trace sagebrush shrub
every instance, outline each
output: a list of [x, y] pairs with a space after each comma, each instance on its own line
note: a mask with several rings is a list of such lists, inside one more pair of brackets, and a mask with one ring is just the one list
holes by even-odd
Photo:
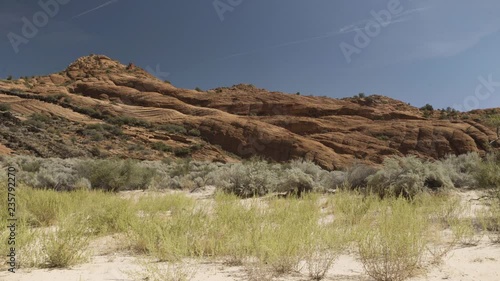
[[373, 167], [367, 165], [361, 164], [355, 164], [348, 168], [346, 172], [345, 179], [346, 184], [352, 188], [356, 188], [365, 187], [368, 183], [368, 177], [376, 173], [377, 169]]
[[304, 173], [310, 176], [314, 184], [314, 189], [317, 191], [324, 191], [329, 189], [336, 188], [337, 184], [344, 181], [343, 172], [338, 171], [334, 172], [330, 172], [323, 169], [319, 166], [308, 160], [294, 160], [290, 162], [290, 167], [300, 169]]
[[444, 159], [442, 160], [442, 164], [447, 170], [449, 176], [455, 187], [473, 187], [477, 186], [477, 180], [475, 174], [479, 169], [482, 160], [478, 153], [473, 152], [464, 154], [458, 156], [454, 155], [449, 155]]
[[92, 188], [110, 191], [114, 191], [140, 189], [146, 189], [154, 176], [154, 171], [150, 169], [141, 167], [136, 161], [128, 159], [124, 161], [109, 159], [111, 160], [88, 160], [81, 163], [77, 166], [78, 173], [90, 181]]
[[264, 161], [250, 161], [252, 162], [230, 164], [211, 173], [210, 175], [217, 186], [226, 192], [235, 194], [244, 197], [260, 196], [276, 191], [279, 183], [278, 180], [279, 167], [275, 166]]
[[305, 192], [310, 192], [315, 189], [319, 189], [320, 187], [316, 185], [316, 183], [310, 175], [305, 173], [298, 168], [292, 168], [286, 170], [277, 186], [276, 191], [291, 193], [300, 196]]
[[368, 185], [371, 190], [382, 197], [390, 195], [401, 196], [408, 198], [412, 198], [419, 193], [428, 189], [432, 189], [453, 187], [452, 181], [444, 168], [440, 163], [423, 161], [413, 156], [404, 157], [396, 156], [384, 159], [383, 167], [373, 175], [368, 177]]
[[479, 187], [484, 188], [495, 188], [500, 191], [500, 154], [489, 154], [480, 164], [475, 174], [475, 177], [478, 183]]

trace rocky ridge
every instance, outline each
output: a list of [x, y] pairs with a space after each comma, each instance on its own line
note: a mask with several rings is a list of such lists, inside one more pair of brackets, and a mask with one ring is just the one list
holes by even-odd
[[[61, 72], [51, 75], [0, 81], [0, 104], [8, 104], [9, 110], [0, 115], [0, 154], [32, 154], [44, 157], [94, 156], [99, 157], [117, 156], [151, 160], [169, 157], [191, 157], [195, 159], [227, 162], [257, 156], [276, 161], [285, 161], [298, 158], [310, 159], [325, 168], [332, 169], [346, 168], [355, 162], [378, 164], [388, 155], [405, 155], [412, 154], [425, 158], [441, 158], [448, 154], [460, 154], [473, 151], [484, 153], [498, 147], [496, 128], [484, 121], [486, 117], [500, 113], [500, 109], [448, 114], [445, 119], [438, 111], [426, 113], [403, 102], [379, 95], [339, 99], [272, 92], [245, 84], [200, 91], [179, 88], [160, 80], [133, 64], [124, 65], [103, 55], [91, 55], [78, 59]], [[62, 153], [55, 151], [54, 145], [65, 146]], [[39, 116], [50, 116], [46, 120]]]

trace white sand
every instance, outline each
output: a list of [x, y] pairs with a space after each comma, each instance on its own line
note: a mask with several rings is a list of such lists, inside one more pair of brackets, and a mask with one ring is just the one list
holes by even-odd
[[[119, 251], [119, 242], [124, 240], [118, 235], [97, 238], [90, 246], [94, 254], [90, 262], [68, 269], [22, 269], [15, 273], [11, 273], [4, 270], [0, 272], [0, 281], [102, 281], [106, 280], [121, 281], [134, 281], [127, 272], [141, 271], [140, 262], [143, 258], [129, 256], [125, 253]], [[441, 264], [429, 268], [426, 272], [410, 280], [416, 281], [428, 280], [433, 281], [441, 280], [464, 281], [500, 281], [500, 244], [494, 244], [484, 235], [477, 246], [467, 247], [459, 246], [450, 251]], [[211, 261], [197, 260], [199, 261], [189, 261], [189, 268], [195, 268], [196, 273], [192, 281], [236, 281], [249, 280], [244, 267], [240, 266], [229, 266]], [[352, 255], [341, 255], [335, 263], [324, 280], [339, 280], [366, 281], [371, 280], [364, 272], [362, 264]], [[273, 280], [287, 280], [292, 281], [309, 280], [306, 268], [300, 272]], [[471, 192], [461, 194], [467, 203], [472, 198], [478, 198], [478, 194]], [[126, 196], [140, 196], [138, 192], [129, 192]], [[203, 199], [208, 195], [204, 192], [196, 195]], [[481, 202], [473, 201], [473, 205], [481, 205]], [[105, 248], [98, 247], [106, 244]]]
[[[416, 281], [426, 280], [481, 281], [500, 281], [500, 245], [492, 244], [485, 236], [477, 246], [456, 248], [450, 252], [441, 265], [432, 268], [424, 275], [410, 279]], [[39, 269], [29, 270], [23, 269], [13, 274], [5, 271], [0, 273], [0, 280], [19, 281], [102, 281], [106, 280], [123, 281], [134, 281], [127, 272], [140, 270], [138, 257], [130, 257], [123, 255], [108, 254], [104, 256], [94, 256], [91, 262], [68, 269]], [[192, 281], [219, 281], [248, 280], [245, 269], [241, 266], [235, 267], [227, 266], [222, 263], [217, 263], [198, 261], [194, 266], [197, 271]], [[362, 265], [351, 255], [342, 255], [336, 262], [324, 280], [371, 280], [364, 274]], [[301, 274], [279, 278], [278, 280], [307, 280], [307, 270], [302, 270]]]

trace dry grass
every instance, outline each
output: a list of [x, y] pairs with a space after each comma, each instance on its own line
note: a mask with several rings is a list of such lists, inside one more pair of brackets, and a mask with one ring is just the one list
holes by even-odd
[[[241, 199], [233, 195], [217, 193], [214, 199], [207, 202], [193, 200], [183, 193], [167, 194], [158, 197], [146, 195], [136, 200], [121, 198], [115, 194], [96, 191], [57, 192], [20, 187], [19, 191], [21, 206], [20, 214], [26, 230], [18, 235], [24, 246], [20, 251], [23, 267], [68, 267], [85, 261], [88, 256], [87, 246], [90, 239], [113, 233], [125, 233], [128, 240], [128, 248], [139, 254], [144, 254], [157, 261], [168, 262], [169, 266], [165, 267], [155, 264], [144, 264], [144, 273], [152, 280], [189, 280], [190, 269], [180, 263], [186, 258], [199, 258], [223, 261], [229, 265], [242, 265], [247, 268], [248, 278], [255, 280], [270, 280], [277, 276], [293, 273], [305, 268], [310, 278], [316, 280], [327, 278], [329, 270], [333, 268], [337, 257], [348, 250], [355, 250], [368, 275], [377, 280], [402, 280], [420, 273], [428, 266], [438, 263], [455, 244], [474, 244], [478, 236], [476, 223], [472, 218], [462, 217], [464, 209], [456, 199], [448, 194], [419, 194], [411, 201], [401, 198], [388, 197], [383, 198], [352, 191], [340, 191], [334, 195], [321, 195], [313, 194], [298, 198]], [[498, 235], [499, 204], [490, 207], [477, 215], [490, 236]], [[445, 242], [440, 234], [445, 229], [453, 230], [455, 240]], [[6, 232], [1, 231], [0, 236], [5, 238]]]
[[145, 260], [139, 262], [140, 270], [130, 270], [125, 272], [128, 276], [134, 280], [162, 281], [189, 281], [193, 279], [196, 273], [196, 267], [181, 263], [177, 264], [171, 263], [164, 264], [160, 264]]

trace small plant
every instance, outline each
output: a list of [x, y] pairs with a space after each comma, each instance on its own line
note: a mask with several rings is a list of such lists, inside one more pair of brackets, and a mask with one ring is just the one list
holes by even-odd
[[0, 103], [0, 112], [6, 112], [11, 110], [10, 104], [4, 103]]
[[120, 127], [108, 124], [90, 124], [85, 127], [85, 129], [77, 131], [84, 136], [90, 136], [93, 141], [98, 141], [102, 140], [106, 137], [116, 136], [120, 136], [124, 135]]
[[174, 149], [174, 155], [178, 157], [181, 157], [186, 156], [191, 154], [191, 149], [188, 147], [179, 147]]
[[476, 179], [479, 187], [484, 188], [495, 188], [500, 191], [500, 156], [497, 154], [489, 154], [480, 164], [475, 174]]
[[355, 189], [362, 187], [366, 187], [366, 186], [368, 182], [368, 177], [376, 173], [377, 169], [367, 165], [354, 163], [355, 164], [348, 168], [346, 172], [346, 176], [345, 180], [346, 182], [346, 186], [350, 186], [348, 187]]
[[200, 130], [193, 128], [194, 129], [190, 129], [188, 132], [189, 135], [199, 137], [201, 134]]
[[78, 170], [80, 175], [86, 178], [91, 182], [92, 188], [109, 191], [129, 190], [138, 189], [146, 189], [154, 175], [154, 171], [150, 169], [139, 166], [136, 161], [130, 160], [121, 161], [110, 159], [108, 160], [90, 160], [81, 162], [76, 169]]
[[489, 200], [491, 204], [489, 208], [481, 211], [479, 213], [480, 222], [483, 229], [487, 231], [486, 233], [491, 241], [494, 243], [500, 243], [500, 199], [493, 198]]
[[36, 113], [32, 113], [26, 121], [24, 121], [25, 124], [33, 126], [39, 128], [44, 128], [49, 124], [52, 122], [52, 118], [44, 114]]
[[188, 132], [186, 128], [184, 126], [175, 124], [163, 124], [165, 125], [160, 125], [156, 126], [157, 129], [167, 131], [168, 133], [177, 134], [185, 134]]
[[428, 104], [427, 104], [419, 109], [422, 111], [430, 111], [430, 112], [434, 111], [434, 109], [432, 105]]
[[376, 210], [376, 214], [366, 217], [365, 228], [358, 241], [358, 253], [361, 261], [367, 274], [376, 280], [385, 281], [399, 281], [404, 280], [414, 275], [418, 269], [423, 268], [423, 257], [428, 243], [427, 238], [427, 225], [425, 217], [419, 214], [413, 206], [404, 199], [399, 198], [382, 200]]
[[203, 90], [201, 88], [197, 87], [194, 89], [199, 92], [203, 92]]
[[305, 260], [309, 275], [312, 280], [322, 280], [328, 271], [333, 265], [338, 256], [347, 248], [348, 242], [346, 239], [349, 233], [343, 229], [338, 225], [332, 225], [324, 228], [320, 228], [314, 236], [310, 240], [306, 251]]
[[368, 185], [371, 191], [382, 197], [391, 196], [402, 196], [409, 199], [422, 192], [432, 189], [436, 190], [439, 188], [450, 188], [454, 187], [453, 183], [448, 174], [446, 169], [439, 163], [423, 161], [414, 156], [402, 157], [397, 156], [390, 158], [386, 158], [383, 163], [383, 168], [368, 178]]
[[318, 233], [318, 229], [319, 209], [317, 205], [317, 197], [311, 196], [301, 201], [294, 199], [283, 199], [270, 202], [268, 217], [262, 225], [262, 237], [257, 250], [259, 261], [268, 264], [277, 275], [282, 275], [298, 269], [300, 262], [307, 254], [308, 241], [312, 238], [311, 233]]
[[141, 127], [150, 128], [153, 126], [150, 122], [139, 119], [134, 117], [128, 116], [117, 116], [115, 117], [110, 117], [106, 118], [106, 121], [113, 124], [121, 126], [126, 125], [133, 126], [137, 126]]
[[275, 191], [278, 186], [277, 174], [271, 165], [263, 161], [251, 161], [247, 163], [236, 163], [213, 172], [209, 175], [221, 190], [225, 192], [234, 194], [243, 197], [261, 196]]
[[359, 98], [365, 98], [366, 97], [365, 93], [360, 93], [356, 96]]
[[456, 242], [465, 246], [476, 246], [478, 243], [481, 237], [477, 234], [475, 229], [473, 220], [470, 218], [456, 218], [450, 221], [450, 227], [453, 233]]
[[53, 268], [64, 268], [86, 261], [88, 258], [88, 254], [85, 250], [89, 243], [89, 237], [85, 232], [85, 224], [81, 224], [78, 220], [72, 220], [68, 219], [60, 224], [55, 231], [51, 231], [43, 235], [42, 236], [42, 251], [45, 257], [44, 267]]
[[13, 76], [11, 75], [9, 75], [6, 80], [10, 81], [13, 80]]
[[360, 192], [356, 191], [340, 190], [335, 196], [330, 198], [334, 213], [338, 216], [338, 220], [342, 225], [346, 225], [350, 227], [358, 225], [362, 220], [363, 218], [373, 206], [377, 202], [373, 196], [363, 196]]
[[171, 152], [173, 151], [172, 147], [169, 146], [162, 142], [154, 142], [151, 146], [153, 149], [164, 152]]
[[382, 141], [388, 141], [390, 139], [387, 135], [381, 134], [380, 134], [376, 136], [376, 138]]
[[22, 204], [26, 206], [24, 208], [26, 211], [26, 220], [29, 225], [36, 227], [46, 227], [56, 224], [63, 210], [67, 206], [65, 203], [67, 198], [67, 194], [62, 194], [52, 190], [41, 190], [28, 188], [22, 191], [23, 195], [23, 199]]

